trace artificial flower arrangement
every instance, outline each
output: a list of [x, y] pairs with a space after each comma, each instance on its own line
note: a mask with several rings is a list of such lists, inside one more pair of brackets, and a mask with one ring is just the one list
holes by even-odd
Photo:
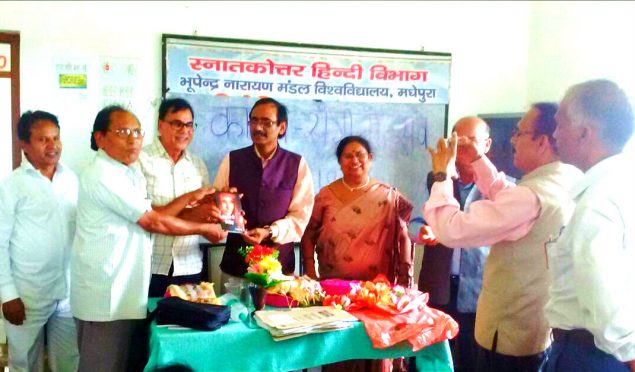
[[301, 277], [287, 276], [281, 273], [282, 267], [278, 259], [279, 252], [275, 249], [261, 245], [257, 245], [240, 248], [238, 252], [245, 257], [245, 262], [249, 265], [245, 277], [251, 282], [261, 287], [266, 288], [269, 294], [276, 295], [285, 296], [285, 302], [289, 307], [293, 304], [297, 304], [301, 306], [308, 306], [320, 303], [324, 294], [319, 283], [305, 276]]
[[286, 280], [293, 279], [282, 274], [282, 266], [278, 259], [279, 252], [275, 249], [262, 245], [257, 245], [239, 248], [239, 253], [245, 257], [245, 261], [248, 265], [247, 272], [245, 276], [249, 281], [264, 288], [268, 288]]
[[353, 310], [365, 308], [377, 308], [395, 314], [409, 311], [416, 303], [415, 298], [418, 291], [412, 293], [402, 286], [399, 285], [393, 286], [385, 276], [380, 274], [373, 281], [364, 281], [356, 283], [351, 283], [351, 289], [349, 293], [340, 295], [327, 295], [324, 299], [323, 306], [332, 306], [346, 310]]
[[324, 297], [324, 292], [319, 282], [318, 282], [306, 276], [295, 277], [291, 280], [282, 282], [268, 288], [268, 293], [273, 294], [277, 294], [283, 296], [290, 297], [292, 301], [287, 303], [288, 306], [298, 305], [303, 306], [319, 305]]

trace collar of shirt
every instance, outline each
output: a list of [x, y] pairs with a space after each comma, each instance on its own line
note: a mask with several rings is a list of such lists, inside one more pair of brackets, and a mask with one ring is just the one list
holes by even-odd
[[123, 173], [130, 177], [134, 177], [131, 179], [135, 179], [142, 172], [136, 168], [138, 167], [126, 165], [110, 157], [106, 152], [101, 149], [99, 149], [96, 156], [100, 159], [114, 171]]
[[474, 186], [474, 182], [471, 182], [467, 184], [463, 184], [459, 179], [458, 181], [459, 189], [464, 190], [472, 190], [470, 189]]
[[576, 200], [590, 186], [596, 183], [599, 179], [603, 178], [606, 174], [616, 170], [622, 170], [627, 169], [626, 162], [624, 162], [624, 158], [621, 154], [616, 155], [604, 159], [593, 166], [586, 172], [581, 180], [571, 188], [570, 194], [573, 200]]
[[[150, 153], [159, 155], [164, 158], [168, 159], [172, 162], [172, 158], [170, 157], [162, 143], [161, 144], [160, 140], [158, 136], [153, 143], [148, 146]], [[181, 155], [179, 160], [184, 159], [188, 161], [192, 161], [190, 153], [186, 148]]]
[[[26, 159], [23, 159], [25, 160], [21, 162], [19, 169], [27, 174], [35, 175], [43, 178], [47, 178]], [[53, 177], [55, 178], [58, 173], [64, 173], [68, 170], [67, 169], [66, 165], [65, 167], [60, 161], [56, 166], [55, 172]]]
[[258, 151], [255, 145], [253, 146], [254, 150], [258, 158], [260, 159], [262, 163], [262, 167], [265, 168], [269, 161], [273, 158], [277, 151], [278, 147], [278, 145], [276, 145], [276, 147], [269, 157], [268, 157], [265, 159]]

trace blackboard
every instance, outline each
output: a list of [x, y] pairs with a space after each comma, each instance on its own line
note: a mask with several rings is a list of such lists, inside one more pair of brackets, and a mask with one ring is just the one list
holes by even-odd
[[513, 131], [516, 129], [518, 123], [524, 115], [523, 113], [500, 113], [498, 114], [479, 114], [478, 116], [487, 122], [490, 127], [490, 136], [492, 140], [492, 144], [488, 156], [497, 169], [518, 180], [522, 179], [523, 173], [513, 165], [513, 160], [514, 154], [510, 139], [512, 138]]
[[[249, 111], [255, 101], [264, 95], [275, 98], [287, 106], [289, 118], [287, 135], [280, 142], [281, 146], [305, 157], [313, 176], [316, 191], [342, 176], [334, 151], [340, 139], [350, 134], [361, 135], [370, 140], [375, 157], [371, 176], [395, 186], [416, 205], [413, 217], [421, 214], [420, 208], [427, 197], [425, 182], [430, 163], [426, 148], [446, 133], [447, 121], [450, 55], [443, 53], [364, 49], [288, 43], [163, 35], [164, 64], [163, 87], [165, 97], [183, 97], [194, 107], [197, 127], [190, 149], [205, 161], [213, 178], [222, 158], [230, 151], [251, 144], [247, 125]], [[325, 71], [315, 67], [328, 62], [330, 75], [326, 78]], [[381, 76], [378, 66], [386, 66]], [[369, 76], [371, 68], [375, 70], [374, 76]]]

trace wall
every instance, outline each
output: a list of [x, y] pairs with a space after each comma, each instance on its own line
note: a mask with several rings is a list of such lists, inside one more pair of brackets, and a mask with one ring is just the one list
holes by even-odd
[[[529, 56], [527, 85], [529, 101], [550, 100], [559, 101], [569, 86], [589, 79], [606, 78], [613, 80], [619, 84], [631, 98], [631, 103], [635, 103], [635, 21], [635, 2], [624, 2], [596, 1], [594, 2], [533, 2], [531, 9]], [[629, 150], [635, 159], [635, 141], [631, 139]]]
[[88, 143], [92, 123], [99, 108], [98, 92], [91, 91], [91, 82], [86, 95], [68, 94], [57, 89], [54, 62], [57, 57], [83, 58], [93, 63], [91, 72], [96, 73], [101, 56], [137, 58], [138, 62], [138, 97], [133, 108], [146, 130], [154, 133], [156, 107], [160, 96], [161, 66], [160, 33], [193, 34], [208, 36], [397, 49], [440, 51], [453, 53], [449, 120], [453, 122], [463, 115], [487, 112], [505, 112], [522, 110], [526, 102], [526, 80], [530, 3], [433, 2], [286, 2], [275, 4], [269, 2], [42, 2], [0, 2], [0, 29], [21, 31], [22, 71], [21, 109], [43, 109], [52, 111], [60, 117], [64, 147], [63, 160], [79, 172], [92, 156]]
[[609, 78], [619, 83], [633, 98], [635, 94], [635, 37], [635, 2], [603, 2], [533, 2], [530, 29], [529, 62], [528, 75], [528, 97], [530, 101], [542, 99], [560, 100], [567, 87], [582, 81], [595, 78]]

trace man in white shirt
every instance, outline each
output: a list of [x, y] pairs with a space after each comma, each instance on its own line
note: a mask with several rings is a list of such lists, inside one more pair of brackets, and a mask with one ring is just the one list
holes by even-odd
[[546, 311], [547, 320], [552, 328], [554, 341], [546, 371], [629, 371], [635, 371], [635, 302], [631, 292], [635, 286], [635, 198], [632, 165], [621, 153], [633, 130], [633, 112], [627, 96], [615, 83], [605, 80], [593, 80], [573, 86], [567, 92], [556, 115], [557, 127], [554, 136], [562, 160], [576, 166], [585, 172], [584, 177], [570, 192], [576, 203], [574, 214], [568, 225], [546, 245], [552, 279]]
[[[209, 176], [207, 168], [202, 160], [187, 149], [193, 138], [195, 127], [193, 109], [187, 101], [181, 98], [163, 100], [159, 108], [158, 130], [159, 136], [154, 142], [143, 149], [137, 163], [147, 182], [147, 192], [153, 206], [165, 206], [181, 195], [209, 185]], [[155, 234], [152, 261], [152, 275], [149, 291], [149, 297], [162, 297], [170, 284], [199, 283], [202, 279], [203, 255], [199, 245], [199, 235], [177, 236]], [[212, 213], [212, 202], [207, 202], [192, 208], [186, 208], [178, 216], [189, 221], [207, 222]]]
[[69, 257], [74, 234], [78, 187], [77, 178], [73, 172], [59, 162], [62, 149], [58, 119], [52, 114], [42, 111], [23, 113], [18, 123], [18, 134], [19, 142], [27, 160], [0, 184], [0, 299], [9, 346], [9, 367], [11, 371], [44, 371], [44, 340], [46, 334], [49, 368], [53, 371], [73, 371], [77, 369], [79, 358], [77, 347], [75, 326], [70, 310], [69, 297]]
[[139, 157], [144, 133], [136, 117], [128, 111], [118, 106], [109, 106], [100, 111], [96, 117], [91, 138], [91, 148], [98, 151], [93, 161], [81, 175], [80, 180], [77, 215], [77, 230], [71, 258], [71, 305], [73, 314], [76, 319], [80, 357], [79, 371], [123, 371], [130, 367], [135, 367], [139, 353], [135, 348], [141, 349], [146, 346], [131, 342], [142, 330], [147, 311], [148, 289], [151, 274], [150, 265], [152, 250], [151, 232], [176, 235], [200, 234], [211, 240], [217, 240], [222, 233], [216, 224], [191, 222], [174, 217], [188, 205], [192, 205], [214, 191], [210, 189], [201, 189], [185, 194], [163, 207], [152, 207], [147, 195], [145, 179], [137, 167], [131, 166]]

